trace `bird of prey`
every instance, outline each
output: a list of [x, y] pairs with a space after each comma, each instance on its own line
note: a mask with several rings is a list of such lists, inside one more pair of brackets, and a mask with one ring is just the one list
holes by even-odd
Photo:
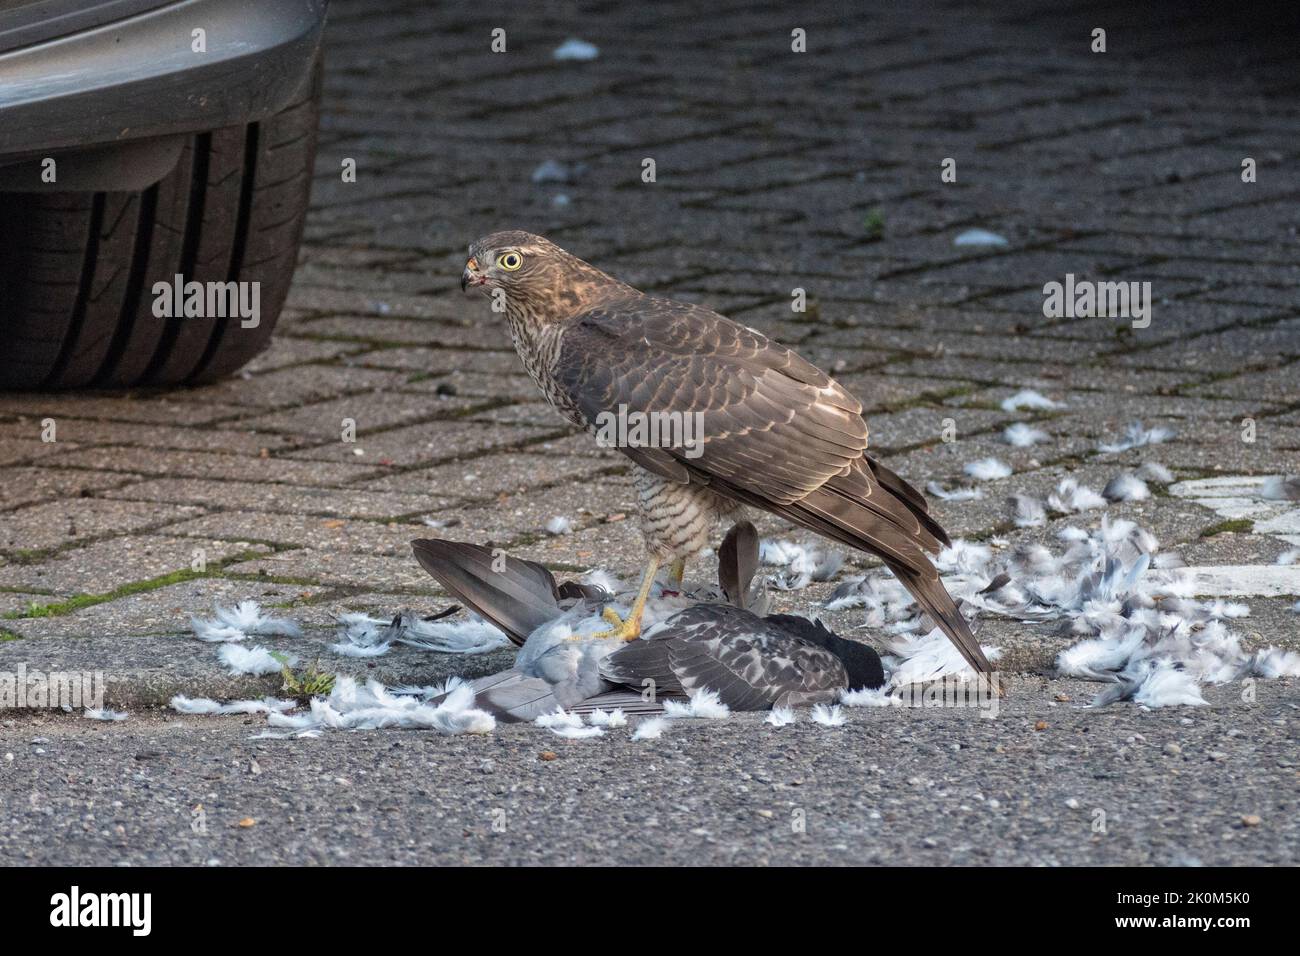
[[680, 582], [685, 561], [706, 548], [719, 519], [739, 517], [746, 506], [764, 510], [833, 540], [881, 558], [977, 672], [991, 673], [990, 665], [927, 555], [950, 543], [920, 493], [870, 455], [861, 403], [825, 372], [765, 336], [702, 306], [646, 295], [539, 236], [518, 230], [486, 235], [471, 244], [461, 286], [492, 296], [493, 308], [503, 312], [522, 364], [548, 401], [569, 422], [594, 431], [615, 416], [693, 416], [703, 434], [689, 448], [654, 441], [661, 432], [650, 428], [650, 440], [622, 441], [617, 448], [634, 462], [642, 531], [649, 557], [639, 594], [625, 620], [609, 609], [610, 636], [634, 639], [659, 566], [671, 562], [671, 577]]
[[[504, 720], [531, 720], [560, 708], [580, 713], [617, 707], [631, 713], [653, 713], [662, 709], [662, 702], [712, 690], [730, 709], [746, 711], [834, 702], [844, 690], [882, 687], [885, 678], [880, 657], [869, 645], [837, 637], [819, 621], [786, 614], [762, 616], [743, 607], [751, 592], [750, 580], [758, 559], [758, 538], [752, 524], [743, 521], [729, 532], [719, 552], [719, 579], [729, 603], [694, 603], [669, 615], [640, 638], [623, 643], [592, 639], [577, 647], [567, 622], [592, 615], [613, 596], [577, 582], [558, 583], [543, 565], [510, 557], [500, 560], [486, 547], [434, 538], [412, 541], [417, 560], [459, 601], [475, 609], [522, 647], [514, 668], [473, 681], [477, 705]], [[645, 687], [654, 687], [653, 697], [642, 696]]]

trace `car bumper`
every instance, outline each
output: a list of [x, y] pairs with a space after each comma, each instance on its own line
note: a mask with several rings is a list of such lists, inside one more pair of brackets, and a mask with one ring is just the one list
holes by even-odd
[[[55, 153], [219, 128], [261, 120], [282, 110], [310, 81], [323, 30], [327, 0], [182, 0], [120, 20], [0, 54], [0, 163]], [[195, 30], [202, 30], [207, 52], [195, 51]]]

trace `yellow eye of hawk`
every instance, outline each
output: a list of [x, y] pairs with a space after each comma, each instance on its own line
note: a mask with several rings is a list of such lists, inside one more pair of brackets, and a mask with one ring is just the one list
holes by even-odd
[[497, 262], [498, 266], [507, 271], [517, 271], [522, 265], [522, 258], [520, 254], [516, 252], [509, 252], [500, 256]]

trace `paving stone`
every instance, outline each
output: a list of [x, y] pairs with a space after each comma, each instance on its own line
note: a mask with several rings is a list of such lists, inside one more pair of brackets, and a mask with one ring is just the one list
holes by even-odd
[[379, 584], [394, 591], [428, 589], [435, 583], [413, 558], [408, 547], [405, 552], [394, 555], [376, 555], [334, 550], [297, 549], [291, 552], [263, 556], [230, 565], [226, 570], [230, 575], [264, 575], [276, 579], [296, 579], [328, 587], [365, 588]]
[[240, 412], [239, 407], [214, 403], [199, 404], [182, 402], [170, 397], [134, 396], [121, 397], [88, 395], [0, 393], [0, 414], [21, 415], [36, 419], [53, 418], [62, 430], [63, 419], [82, 418], [167, 424], [199, 425], [233, 417]]
[[[138, 479], [139, 475], [125, 470], [109, 472], [72, 471], [55, 468], [27, 467], [9, 467], [4, 470], [4, 483], [0, 485], [0, 509], [6, 510], [20, 506], [53, 499], [77, 497], [95, 491], [120, 485]], [[64, 455], [77, 453], [65, 451]]]
[[241, 419], [241, 426], [260, 431], [283, 432], [323, 440], [343, 441], [344, 430], [350, 428], [358, 443], [384, 430], [415, 421], [457, 415], [483, 403], [470, 398], [409, 394], [389, 391], [365, 393], [298, 406], [290, 410], [251, 416]]
[[44, 442], [36, 438], [15, 437], [10, 433], [0, 443], [0, 466], [7, 466], [35, 461], [53, 454], [65, 448], [77, 446], [66, 443]]
[[192, 505], [161, 503], [155, 497], [142, 501], [117, 501], [97, 499], [76, 498], [34, 505], [7, 513], [0, 525], [0, 551], [13, 553], [39, 551], [76, 545], [92, 538], [155, 530], [173, 522], [202, 513], [203, 509]]
[[579, 486], [587, 484], [593, 474], [601, 470], [621, 466], [620, 456], [610, 455], [610, 461], [604, 465], [594, 459], [545, 454], [515, 454], [504, 453], [486, 455], [463, 462], [451, 463], [432, 468], [409, 471], [361, 483], [362, 488], [384, 491], [408, 491], [414, 488], [438, 489], [438, 494], [475, 499], [491, 498], [506, 494], [526, 493], [542, 485], [565, 484]]
[[[1293, 165], [1296, 125], [1288, 56], [1265, 30], [1188, 69], [1185, 40], [1131, 28], [1130, 13], [1108, 13], [1126, 44], [1102, 64], [1051, 16], [1014, 9], [964, 12], [959, 30], [934, 25], [914, 9], [804, 10], [811, 54], [782, 61], [781, 83], [771, 84], [772, 40], [789, 36], [788, 15], [777, 7], [725, 12], [705, 29], [689, 4], [582, 11], [582, 33], [600, 41], [602, 56], [588, 64], [556, 64], [549, 55], [573, 12], [515, 12], [509, 66], [486, 54], [469, 25], [480, 11], [385, 1], [332, 12], [320, 156], [300, 264], [274, 343], [233, 379], [169, 392], [0, 395], [0, 613], [71, 593], [101, 593], [186, 566], [195, 546], [223, 558], [269, 542], [283, 549], [222, 570], [251, 580], [198, 579], [50, 617], [6, 621], [0, 653], [66, 663], [109, 662], [120, 699], [161, 701], [177, 689], [237, 696], [274, 691], [278, 679], [230, 679], [186, 633], [188, 613], [248, 595], [291, 605], [314, 630], [302, 650], [345, 672], [409, 683], [500, 665], [509, 655], [462, 660], [404, 653], [365, 664], [331, 655], [332, 611], [355, 605], [383, 614], [445, 600], [410, 556], [409, 541], [422, 535], [511, 544], [513, 552], [564, 568], [606, 567], [634, 581], [643, 559], [627, 460], [562, 422], [540, 399], [510, 346], [506, 325], [458, 288], [467, 242], [494, 227], [538, 230], [639, 287], [713, 307], [767, 333], [833, 373], [865, 404], [873, 448], [912, 483], [970, 484], [961, 467], [984, 456], [1007, 461], [1014, 475], [981, 485], [983, 500], [931, 504], [951, 535], [1049, 543], [1067, 525], [1098, 526], [1102, 511], [1053, 518], [1044, 529], [1013, 529], [1005, 498], [1014, 492], [1045, 496], [1067, 475], [1099, 489], [1118, 472], [1159, 460], [1184, 479], [1300, 472], [1300, 335]], [[1269, 564], [1299, 533], [1291, 506], [1251, 496], [1258, 484], [1113, 506], [1202, 568]], [[1154, 283], [1153, 324], [1138, 331], [1124, 318], [1047, 319], [1041, 286], [1067, 274]], [[1050, 629], [983, 618], [981, 635], [1004, 647], [1003, 668], [1044, 673], [1069, 640]], [[1107, 455], [1097, 450], [1135, 420], [1177, 432], [1168, 442]], [[1270, 634], [1297, 630], [1281, 599], [1252, 599], [1251, 627]], [[586, 165], [569, 184], [533, 184], [530, 173], [546, 158]], [[1019, 388], [1036, 388], [1065, 406], [1049, 413], [999, 408]], [[1052, 437], [1033, 448], [1010, 448], [1000, 434], [1010, 421], [1029, 421]], [[1004, 249], [957, 247], [953, 238], [977, 226], [1007, 237]], [[834, 583], [777, 596], [782, 609], [813, 609]], [[1239, 514], [1272, 531], [1201, 536]], [[1259, 183], [1239, 183], [1239, 154], [1248, 147], [1259, 161]], [[808, 539], [774, 518], [758, 516], [762, 534]], [[958, 158], [959, 182], [940, 183], [935, 166], [944, 155]], [[338, 179], [341, 155], [359, 159], [357, 183]], [[544, 532], [556, 514], [574, 519], [572, 534]], [[790, 311], [792, 288], [808, 290], [808, 312]], [[644, 156], [657, 160], [658, 182], [639, 181]], [[44, 418], [56, 419], [58, 442], [40, 441]], [[1256, 442], [1240, 441], [1243, 417], [1256, 420]], [[356, 421], [357, 442], [342, 442], [343, 418]], [[711, 577], [716, 563], [706, 557], [691, 573]], [[955, 422], [956, 442], [941, 441], [945, 418]], [[855, 632], [884, 648], [889, 635]], [[264, 575], [316, 583], [278, 585]], [[849, 569], [876, 564], [852, 554]]]
[[[104, 446], [67, 452], [44, 461], [50, 466], [71, 469], [94, 469], [101, 472], [123, 472], [134, 475], [210, 478], [308, 485], [339, 485], [366, 476], [372, 470], [361, 464], [313, 462], [267, 457], [191, 451], [164, 451], [128, 446]], [[81, 476], [87, 487], [94, 487], [91, 472], [62, 471], [54, 473], [66, 482]], [[124, 476], [107, 476], [97, 475], [100, 485], [121, 484]]]
[[[256, 356], [239, 374], [243, 376], [251, 376], [305, 363], [325, 361], [343, 356], [355, 355], [364, 351], [363, 347], [346, 343], [297, 338], [287, 334], [278, 334], [273, 339], [267, 350]], [[280, 323], [287, 328], [283, 314]]]
[[[294, 514], [226, 511], [167, 526], [169, 534], [234, 541], [266, 542], [279, 546], [306, 547], [318, 550], [383, 554], [408, 554], [410, 539], [434, 535], [449, 536], [450, 530], [435, 530], [420, 522], [384, 522]], [[453, 528], [459, 525], [459, 518], [451, 518]]]
[[127, 535], [59, 553], [39, 562], [10, 564], [0, 568], [0, 588], [26, 588], [64, 597], [89, 594], [101, 595], [138, 582], [142, 582], [175, 572], [215, 566], [235, 556], [268, 550], [264, 545], [203, 539], [190, 539], [159, 535]]
[[345, 517], [388, 518], [433, 511], [443, 507], [446, 501], [431, 494], [407, 494], [236, 481], [217, 481], [167, 478], [150, 480], [105, 493], [107, 497], [125, 499], [124, 505], [146, 501], [202, 503], [207, 506], [235, 510], [262, 510], [289, 514], [300, 513]]
[[[64, 419], [58, 424], [60, 439], [57, 443], [41, 444], [42, 455], [60, 453], [86, 445], [107, 444], [140, 447], [214, 451], [229, 454], [259, 455], [265, 449], [269, 451], [295, 447], [307, 443], [305, 438], [223, 428], [189, 427], [82, 419]], [[0, 424], [0, 453], [12, 444], [14, 431], [33, 427], [17, 422]]]
[[5, 640], [7, 633], [4, 626], [3, 617], [27, 612], [31, 607], [46, 604], [51, 600], [50, 595], [9, 591], [0, 591], [0, 641]]
[[[150, 635], [167, 636], [178, 640], [191, 634], [190, 615], [210, 616], [214, 602], [229, 606], [246, 599], [257, 600], [265, 608], [277, 609], [321, 594], [321, 588], [218, 578], [195, 579], [125, 596], [54, 616], [11, 619], [3, 626], [25, 638], [92, 638]], [[0, 656], [7, 650], [25, 660], [25, 653], [14, 647], [26, 642], [16, 641], [0, 646]], [[204, 645], [190, 637], [187, 651], [191, 654]], [[117, 659], [105, 657], [101, 661], [105, 670]], [[168, 642], [154, 642], [155, 651], [164, 649]], [[47, 670], [56, 669], [51, 661], [41, 665]]]
[[480, 421], [447, 420], [387, 429], [367, 435], [360, 432], [356, 444], [336, 442], [291, 453], [288, 457], [324, 461], [364, 461], [372, 465], [403, 466], [438, 463], [456, 459], [469, 460], [490, 452], [527, 446], [560, 430], [550, 421], [533, 425], [498, 425]]
[[356, 367], [352, 364], [330, 365], [313, 363], [267, 371], [260, 374], [237, 375], [227, 380], [200, 388], [177, 393], [180, 399], [205, 404], [220, 402], [232, 405], [272, 408], [301, 405], [350, 393], [359, 394], [379, 389], [397, 387], [406, 380], [402, 375], [381, 370]]

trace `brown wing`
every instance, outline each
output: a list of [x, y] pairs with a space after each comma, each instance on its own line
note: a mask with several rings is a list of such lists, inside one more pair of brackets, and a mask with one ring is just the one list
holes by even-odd
[[880, 556], [977, 669], [991, 670], [966, 623], [947, 594], [925, 552], [938, 550], [946, 537], [925, 511], [921, 496], [897, 476], [866, 456], [867, 432], [860, 403], [831, 378], [793, 352], [707, 309], [669, 300], [638, 296], [611, 302], [581, 315], [564, 332], [555, 375], [590, 424], [619, 411], [698, 413], [703, 440], [693, 448], [619, 447], [621, 451], [651, 471], [673, 480], [703, 482], [722, 495], [768, 511], [855, 548]]
[[[766, 337], [702, 308], [668, 300], [640, 297], [612, 303], [584, 315], [564, 333], [557, 373], [590, 423], [602, 412], [615, 412], [621, 403], [630, 411], [700, 413], [705, 434], [704, 457], [691, 460], [682, 447], [651, 458], [675, 458], [708, 474], [763, 493], [766, 498], [787, 503], [798, 500], [861, 457], [868, 441], [859, 403], [830, 378], [791, 351], [771, 343]], [[686, 474], [674, 468], [674, 477], [685, 480]]]
[[601, 676], [609, 681], [639, 689], [643, 680], [652, 679], [661, 691], [676, 691], [689, 695], [706, 689], [717, 693], [721, 702], [738, 711], [761, 710], [790, 695], [824, 694], [831, 699], [848, 685], [848, 676], [842, 662], [831, 651], [803, 641], [767, 620], [730, 605], [702, 604], [678, 612], [648, 637], [629, 643], [600, 661]]

